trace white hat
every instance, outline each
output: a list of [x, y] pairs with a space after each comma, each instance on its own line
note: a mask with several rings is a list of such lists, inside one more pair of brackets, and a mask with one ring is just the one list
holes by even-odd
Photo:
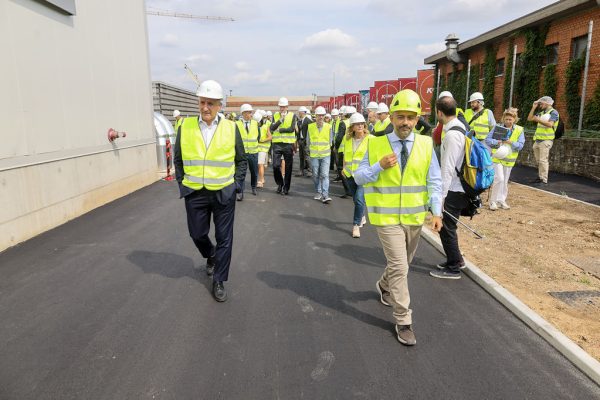
[[356, 113], [353, 113], [349, 120], [350, 124], [350, 125], [358, 123], [364, 123], [366, 122], [364, 116], [360, 113], [354, 112]]
[[511, 153], [511, 147], [507, 144], [503, 144], [505, 145], [501, 145], [494, 153], [492, 157], [500, 160], [503, 159]]
[[320, 106], [318, 106], [315, 110], [315, 114], [318, 115], [326, 115], [326, 111], [324, 107]]
[[284, 97], [281, 97], [278, 102], [278, 106], [288, 106], [289, 104], [288, 99]]
[[271, 111], [270, 110], [266, 112], [267, 117], [268, 116], [272, 116], [273, 115]]
[[333, 116], [338, 116], [340, 113], [338, 109], [334, 108], [333, 107], [331, 114]]
[[383, 103], [379, 103], [377, 111], [377, 114], [384, 113], [389, 113], [389, 109], [387, 105], [386, 104], [382, 102]]
[[327, 113], [325, 114], [325, 118], [330, 118], [333, 116], [331, 114]]
[[478, 101], [482, 101], [483, 103], [484, 98], [482, 94], [483, 93], [478, 92], [474, 92], [470, 97], [468, 102]]
[[213, 80], [206, 80], [201, 83], [196, 93], [197, 97], [205, 97], [203, 98], [222, 100], [223, 98], [223, 91], [221, 85], [217, 82]]
[[357, 112], [357, 111], [356, 107], [352, 106], [347, 106], [345, 112], [345, 114], [353, 114]]
[[371, 111], [373, 111], [377, 110], [378, 106], [378, 104], [374, 101], [370, 101], [372, 102], [369, 102], [366, 108]]
[[173, 113], [173, 117], [175, 118], [181, 115], [179, 110], [174, 110]]
[[309, 111], [305, 106], [301, 106], [300, 108], [299, 106], [298, 112], [303, 112], [308, 113]]
[[550, 105], [553, 105], [554, 101], [550, 96], [542, 96], [541, 98], [536, 101], [538, 102], [542, 102], [546, 103]]
[[240, 108], [240, 113], [246, 112], [247, 111], [253, 111], [253, 109], [251, 105], [246, 103], [247, 104], [242, 104]]
[[260, 122], [262, 119], [263, 115], [258, 109], [253, 115], [252, 117], [255, 121]]
[[443, 91], [439, 94], [438, 99], [444, 97], [449, 97], [453, 98], [453, 96], [451, 92], [447, 91]]

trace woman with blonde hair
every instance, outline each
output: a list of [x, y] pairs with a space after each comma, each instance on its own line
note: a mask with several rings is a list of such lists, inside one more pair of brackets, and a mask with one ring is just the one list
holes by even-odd
[[354, 205], [354, 211], [352, 237], [356, 238], [360, 238], [360, 229], [366, 221], [365, 216], [365, 202], [363, 186], [356, 184], [353, 177], [354, 173], [363, 159], [368, 148], [369, 133], [365, 119], [361, 113], [353, 113], [349, 120], [349, 126], [344, 139], [344, 154], [343, 173], [347, 179], [348, 185], [353, 197]]
[[492, 160], [494, 163], [494, 181], [491, 188], [489, 207], [493, 212], [499, 208], [509, 210], [510, 206], [505, 202], [508, 194], [508, 183], [511, 171], [517, 159], [519, 151], [523, 148], [525, 141], [524, 131], [523, 126], [517, 125], [518, 119], [518, 109], [514, 108], [509, 108], [504, 111], [501, 120], [501, 126], [506, 129], [493, 129], [488, 135], [486, 139], [486, 143], [492, 150]]

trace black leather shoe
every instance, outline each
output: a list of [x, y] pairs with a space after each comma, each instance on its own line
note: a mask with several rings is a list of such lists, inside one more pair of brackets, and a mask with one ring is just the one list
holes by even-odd
[[213, 290], [212, 292], [214, 297], [216, 301], [221, 302], [225, 302], [227, 299], [227, 293], [224, 287], [223, 282], [219, 282], [215, 281], [214, 283], [213, 281]]
[[288, 189], [284, 189], [283, 192], [284, 195], [289, 195], [289, 190]]
[[214, 274], [215, 262], [214, 257], [209, 257], [207, 260], [206, 269], [206, 273], [208, 276], [212, 276]]
[[252, 188], [252, 195], [255, 195], [256, 197], [257, 193], [256, 188]]
[[236, 200], [238, 201], [242, 201], [243, 199], [243, 193], [239, 193], [235, 196], [237, 197]]
[[277, 189], [277, 193], [282, 193], [283, 186], [282, 185], [278, 185]]

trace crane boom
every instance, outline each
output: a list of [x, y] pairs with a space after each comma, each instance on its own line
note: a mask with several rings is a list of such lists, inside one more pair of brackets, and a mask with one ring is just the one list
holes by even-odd
[[202, 19], [212, 21], [216, 21], [231, 22], [235, 21], [232, 17], [210, 16], [203, 16], [191, 14], [184, 13], [180, 13], [164, 10], [147, 10], [146, 13], [147, 15], [172, 17], [179, 18], [198, 19]]
[[199, 84], [201, 83], [197, 76], [187, 65], [188, 64], [184, 64], [184, 68], [188, 73], [192, 79], [193, 80], [195, 81], [197, 85], [201, 85]]

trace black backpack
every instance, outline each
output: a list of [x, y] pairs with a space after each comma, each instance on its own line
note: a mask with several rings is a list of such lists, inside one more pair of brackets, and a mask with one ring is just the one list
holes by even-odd
[[563, 121], [559, 118], [556, 130], [555, 131], [555, 140], [562, 138], [564, 134], [564, 129], [565, 129]]

